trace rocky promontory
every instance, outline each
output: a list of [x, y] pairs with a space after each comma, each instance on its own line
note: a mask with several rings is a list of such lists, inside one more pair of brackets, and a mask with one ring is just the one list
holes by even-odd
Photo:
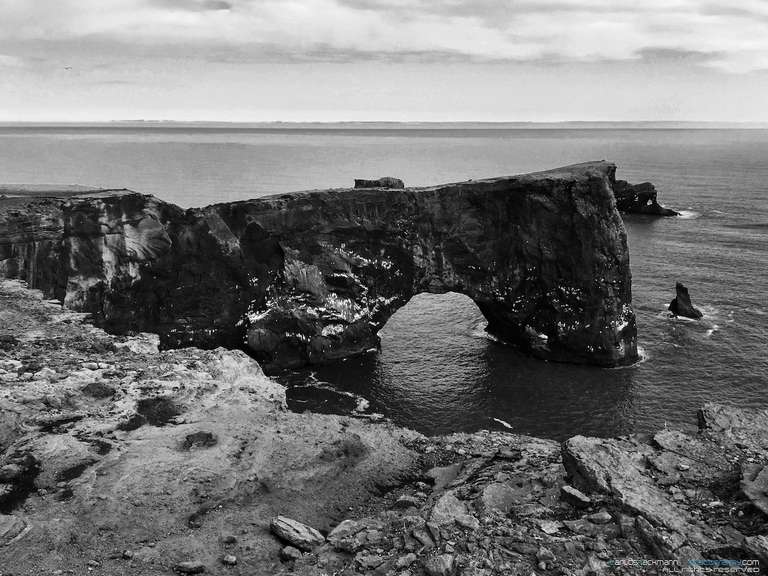
[[632, 362], [637, 357], [635, 316], [631, 305], [631, 280], [626, 235], [614, 198], [615, 166], [605, 162], [593, 162], [539, 173], [421, 188], [355, 188], [293, 193], [185, 210], [150, 196], [124, 190], [105, 190], [64, 198], [53, 196], [7, 199], [13, 207], [0, 209], [0, 275], [20, 277], [73, 310], [91, 313], [96, 323], [114, 333], [158, 332], [162, 347], [244, 347], [267, 369], [326, 362], [377, 347], [378, 333], [390, 316], [416, 293], [456, 291], [470, 296], [488, 321], [488, 330], [504, 341], [547, 359], [612, 366]]
[[654, 185], [650, 182], [646, 182], [634, 185], [622, 180], [616, 180], [613, 186], [617, 207], [621, 213], [636, 214], [640, 214], [652, 216], [680, 216], [679, 212], [665, 207], [659, 204], [657, 198], [658, 193]]
[[83, 321], [85, 315], [69, 311], [16, 281], [0, 281], [0, 571], [5, 576], [77, 574], [168, 576], [172, 574], [346, 576], [465, 576], [638, 574], [712, 567], [757, 573], [768, 561], [768, 413], [707, 403], [698, 413], [698, 431], [661, 430], [655, 433], [614, 438], [573, 437], [562, 443], [502, 432], [484, 432], [429, 438], [389, 423], [339, 416], [286, 411], [284, 389], [263, 375], [257, 363], [240, 351], [184, 349], [159, 352], [154, 335], [114, 336]]

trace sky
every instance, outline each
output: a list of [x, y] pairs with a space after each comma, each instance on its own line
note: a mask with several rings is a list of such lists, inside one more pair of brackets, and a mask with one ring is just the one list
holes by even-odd
[[191, 0], [0, 0], [0, 121], [94, 121], [138, 119], [237, 121], [636, 121], [640, 120], [768, 122], [768, 0]]

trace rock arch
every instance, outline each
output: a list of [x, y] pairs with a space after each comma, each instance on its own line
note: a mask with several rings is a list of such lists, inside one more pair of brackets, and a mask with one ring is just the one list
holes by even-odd
[[15, 237], [25, 261], [15, 266], [26, 271], [29, 282], [63, 299], [72, 308], [92, 312], [97, 321], [115, 331], [138, 330], [159, 332], [164, 346], [246, 346], [267, 369], [323, 362], [355, 354], [378, 345], [377, 333], [391, 315], [417, 293], [454, 291], [470, 296], [487, 319], [490, 331], [505, 341], [548, 359], [610, 366], [633, 361], [637, 357], [635, 317], [631, 305], [631, 280], [626, 235], [613, 197], [614, 165], [597, 161], [541, 173], [413, 189], [355, 188], [294, 193], [187, 210], [132, 192], [110, 192], [61, 200], [57, 226], [48, 226], [47, 238], [36, 237], [33, 228]]

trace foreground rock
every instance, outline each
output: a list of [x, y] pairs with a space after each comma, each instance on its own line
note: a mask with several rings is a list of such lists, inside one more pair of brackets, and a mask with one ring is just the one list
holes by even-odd
[[654, 185], [648, 182], [634, 185], [622, 180], [616, 180], [613, 186], [617, 207], [621, 213], [640, 214], [658, 216], [678, 216], [680, 213], [660, 205], [657, 200], [657, 191]]
[[[283, 389], [262, 375], [257, 364], [239, 352], [190, 349], [153, 353], [150, 336], [116, 337], [83, 323], [82, 315], [68, 312], [14, 282], [0, 282], [0, 327], [14, 339], [12, 346], [0, 349], [0, 475], [13, 495], [0, 501], [0, 567], [13, 566], [13, 574], [98, 573], [108, 576], [167, 575], [171, 573], [417, 576], [432, 574], [458, 576], [634, 574], [637, 568], [619, 565], [622, 560], [642, 558], [700, 562], [720, 560], [751, 562], [768, 558], [768, 521], [765, 484], [759, 479], [768, 462], [768, 413], [707, 404], [698, 412], [699, 432], [688, 434], [666, 429], [655, 434], [614, 439], [574, 437], [562, 444], [498, 431], [430, 438], [384, 423], [285, 411]], [[83, 392], [99, 381], [115, 392], [94, 396]], [[283, 542], [301, 533], [305, 551]], [[269, 525], [286, 527], [277, 538]]]
[[695, 319], [699, 319], [703, 317], [703, 313], [692, 305], [690, 296], [687, 288], [682, 283], [678, 282], [676, 284], [676, 297], [669, 303], [668, 310], [670, 311], [675, 315]]
[[325, 542], [323, 535], [315, 529], [295, 520], [282, 516], [277, 516], [270, 521], [270, 530], [279, 538], [289, 544], [299, 549], [309, 551]]
[[365, 188], [295, 193], [187, 210], [129, 191], [107, 191], [65, 199], [39, 198], [14, 199], [14, 209], [0, 210], [0, 274], [19, 276], [72, 309], [92, 313], [98, 324], [113, 332], [158, 332], [163, 346], [247, 347], [266, 369], [325, 362], [377, 348], [379, 331], [390, 316], [418, 293], [457, 291], [472, 298], [488, 321], [488, 329], [504, 341], [546, 359], [613, 366], [637, 359], [635, 317], [631, 303], [631, 280], [626, 234], [613, 197], [615, 166], [601, 161], [533, 174], [421, 188]]

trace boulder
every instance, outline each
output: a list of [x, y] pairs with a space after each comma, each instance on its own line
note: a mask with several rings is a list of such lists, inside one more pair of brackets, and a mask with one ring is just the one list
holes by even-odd
[[667, 309], [677, 316], [681, 316], [693, 319], [699, 319], [703, 317], [702, 313], [692, 305], [688, 290], [682, 283], [678, 282], [676, 284], [676, 296], [670, 303]]
[[430, 522], [440, 526], [448, 525], [454, 523], [458, 517], [463, 517], [468, 515], [468, 510], [466, 504], [457, 498], [454, 492], [446, 492], [437, 502], [431, 511]]
[[483, 509], [486, 513], [493, 511], [499, 511], [504, 514], [508, 513], [517, 500], [517, 492], [504, 483], [495, 482], [490, 484], [484, 488], [481, 497], [481, 502]]
[[198, 574], [206, 572], [206, 567], [204, 563], [197, 561], [184, 561], [175, 565], [174, 568], [175, 571], [181, 574]]
[[270, 530], [280, 539], [293, 546], [302, 550], [309, 551], [325, 543], [325, 537], [317, 530], [305, 524], [284, 516], [277, 516], [270, 521]]
[[590, 498], [581, 491], [570, 485], [563, 485], [560, 492], [561, 499], [567, 502], [577, 508], [585, 508], [591, 505], [592, 502]]

